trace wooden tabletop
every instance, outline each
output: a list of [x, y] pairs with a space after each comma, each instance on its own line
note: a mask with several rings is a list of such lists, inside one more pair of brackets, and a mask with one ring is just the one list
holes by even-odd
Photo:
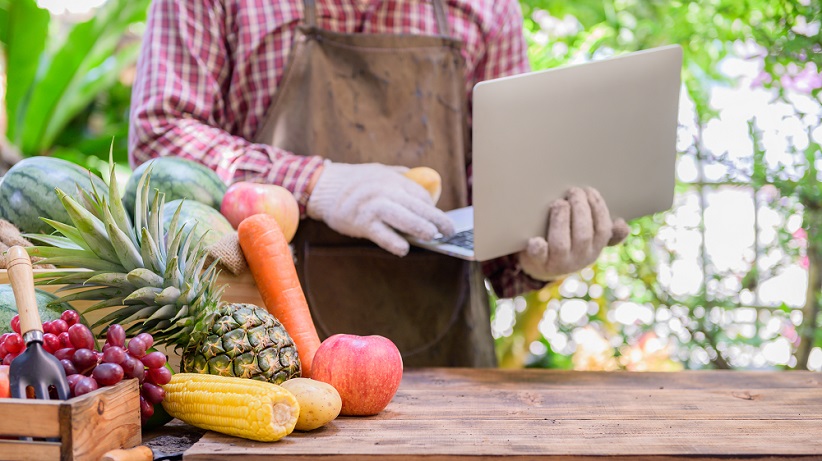
[[382, 413], [373, 417], [341, 417], [322, 429], [305, 433], [296, 432], [273, 444], [257, 443], [209, 432], [185, 453], [184, 460], [425, 460], [497, 460], [501, 457], [548, 460], [663, 460], [682, 458], [691, 460], [766, 459], [822, 459], [822, 374], [810, 372], [691, 371], [672, 373], [588, 372], [534, 370], [458, 369], [407, 370], [397, 395]]

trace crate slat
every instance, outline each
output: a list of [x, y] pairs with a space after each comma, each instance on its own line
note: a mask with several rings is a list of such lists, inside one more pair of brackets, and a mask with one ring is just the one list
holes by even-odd
[[9, 436], [54, 437], [60, 437], [59, 410], [59, 402], [40, 400], [0, 399], [0, 435]]
[[0, 399], [0, 435], [9, 436], [14, 435], [40, 438], [59, 437], [59, 442], [12, 440], [0, 440], [0, 458], [4, 461], [40, 460], [87, 461], [98, 461], [105, 452], [118, 448], [129, 448], [141, 444], [141, 434], [138, 381], [130, 378], [113, 386], [99, 389], [91, 393], [65, 401], [49, 400]]
[[12, 460], [31, 461], [56, 460], [60, 458], [60, 443], [56, 442], [26, 442], [7, 440], [0, 440], [0, 458]]

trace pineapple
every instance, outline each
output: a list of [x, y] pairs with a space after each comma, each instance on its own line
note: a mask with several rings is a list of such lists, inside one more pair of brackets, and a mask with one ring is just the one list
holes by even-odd
[[222, 287], [215, 286], [219, 273], [215, 262], [206, 267], [206, 251], [201, 241], [193, 242], [194, 232], [185, 233], [178, 224], [179, 207], [173, 217], [166, 236], [162, 224], [164, 197], [157, 189], [149, 206], [150, 166], [143, 175], [138, 186], [133, 225], [126, 212], [118, 189], [112, 161], [107, 198], [92, 187], [90, 194], [80, 190], [80, 203], [57, 188], [57, 192], [74, 226], [44, 219], [62, 235], [27, 235], [32, 239], [47, 245], [28, 248], [30, 255], [45, 258], [38, 263], [88, 269], [82, 272], [61, 270], [38, 275], [38, 284], [66, 284], [65, 289], [78, 289], [57, 301], [98, 301], [84, 313], [104, 309], [110, 311], [93, 326], [98, 327], [118, 323], [127, 328], [127, 335], [150, 332], [158, 344], [170, 345], [182, 351], [182, 371], [249, 378], [279, 383], [300, 374], [300, 364], [293, 341], [280, 322], [265, 310], [253, 305], [221, 302]]

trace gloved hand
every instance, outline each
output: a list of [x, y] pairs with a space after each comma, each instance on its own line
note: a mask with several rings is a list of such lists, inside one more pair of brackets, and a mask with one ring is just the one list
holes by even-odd
[[520, 265], [527, 274], [536, 279], [546, 281], [580, 270], [595, 261], [604, 247], [618, 244], [626, 238], [630, 231], [624, 220], [620, 219], [612, 221], [607, 206], [599, 192], [592, 188], [571, 188], [563, 199], [556, 200], [550, 205], [546, 238], [540, 237], [530, 238], [526, 249], [519, 253]]
[[409, 243], [398, 232], [426, 240], [434, 239], [438, 232], [446, 236], [454, 234], [453, 223], [443, 212], [435, 207], [429, 194], [424, 188], [402, 174], [408, 168], [375, 163], [363, 164], [348, 164], [326, 161], [323, 170], [310, 196], [306, 210], [309, 217], [323, 221], [331, 228], [344, 235], [369, 239], [386, 250], [398, 256], [403, 256], [409, 252]]

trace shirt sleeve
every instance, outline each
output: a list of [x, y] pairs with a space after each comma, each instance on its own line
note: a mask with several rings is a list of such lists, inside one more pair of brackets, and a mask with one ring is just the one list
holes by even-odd
[[158, 156], [178, 156], [193, 160], [212, 168], [226, 184], [243, 181], [277, 184], [289, 189], [296, 197], [303, 215], [308, 197], [306, 189], [312, 175], [322, 163], [321, 157], [300, 156], [268, 145], [253, 143], [242, 137], [233, 135], [225, 128], [233, 117], [228, 112], [223, 90], [228, 84], [231, 70], [230, 51], [227, 47], [224, 6], [217, 0], [153, 0], [150, 9], [133, 87], [129, 137], [129, 159], [132, 167]]
[[[523, 19], [519, 2], [514, 0], [495, 2], [492, 28], [489, 32], [486, 45], [486, 55], [478, 64], [475, 71], [475, 82], [528, 72], [530, 68], [527, 56], [527, 47], [523, 32]], [[546, 283], [532, 278], [521, 269], [518, 256], [514, 254], [494, 259], [482, 263], [483, 272], [490, 282], [496, 294], [501, 297], [511, 297], [544, 287]], [[469, 164], [468, 172], [470, 189], [471, 179], [471, 168]]]

